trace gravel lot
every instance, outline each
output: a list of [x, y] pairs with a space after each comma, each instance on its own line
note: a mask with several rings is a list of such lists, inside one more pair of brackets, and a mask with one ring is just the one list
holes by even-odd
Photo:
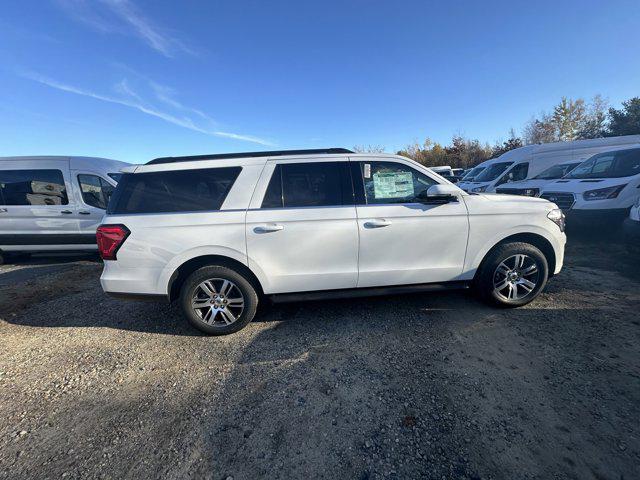
[[521, 478], [634, 479], [640, 475], [640, 260], [627, 255], [623, 247], [602, 240], [588, 243], [570, 237], [565, 270], [551, 281], [541, 299], [519, 310], [492, 310], [465, 292], [275, 305], [240, 333], [222, 338], [203, 337], [186, 325], [175, 306], [121, 302], [105, 296], [98, 285], [101, 264], [92, 258], [38, 259], [17, 266], [0, 266], [0, 478], [210, 478], [214, 479], [293, 478], [423, 478], [517, 479]]

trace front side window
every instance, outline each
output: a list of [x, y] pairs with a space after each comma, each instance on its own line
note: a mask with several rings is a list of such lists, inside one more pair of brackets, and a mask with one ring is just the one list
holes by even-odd
[[373, 161], [360, 163], [362, 177], [364, 185], [365, 200], [367, 204], [412, 203], [417, 203], [420, 196], [425, 194], [427, 189], [431, 186], [437, 184], [436, 180], [406, 165], [394, 162]]
[[476, 182], [488, 182], [494, 180], [513, 164], [513, 162], [499, 162], [491, 165], [485, 168], [485, 170], [475, 177], [474, 180]]
[[114, 187], [103, 179], [95, 175], [79, 174], [78, 178], [83, 200], [85, 204], [101, 209], [106, 210], [110, 198], [113, 192]]
[[568, 174], [565, 178], [583, 179], [592, 178], [613, 178], [626, 177], [640, 174], [640, 149], [631, 149], [604, 153], [596, 155], [585, 161]]
[[527, 178], [529, 163], [522, 163], [517, 165], [503, 176], [498, 183], [498, 185], [517, 181], [523, 180]]
[[347, 162], [311, 162], [305, 163], [278, 164], [273, 173], [263, 200], [262, 208], [284, 208], [336, 206], [353, 204], [353, 195]]
[[46, 206], [67, 205], [69, 202], [62, 172], [54, 169], [45, 169], [41, 170], [32, 169], [28, 170], [0, 170], [0, 200], [4, 205], [17, 206]]
[[207, 211], [215, 211], [220, 209], [227, 195], [241, 171], [241, 167], [179, 170], [170, 170], [157, 172], [139, 173], [127, 173], [122, 175], [107, 209], [109, 214], [151, 213], [165, 213]]

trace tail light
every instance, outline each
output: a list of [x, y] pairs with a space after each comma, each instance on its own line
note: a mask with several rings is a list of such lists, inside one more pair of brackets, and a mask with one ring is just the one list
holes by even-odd
[[116, 254], [118, 250], [124, 242], [130, 233], [127, 227], [123, 225], [110, 225], [100, 225], [97, 229], [96, 234], [98, 249], [103, 260], [116, 260]]

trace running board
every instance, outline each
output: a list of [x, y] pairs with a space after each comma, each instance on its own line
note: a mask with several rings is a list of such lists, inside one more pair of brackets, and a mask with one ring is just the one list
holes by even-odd
[[321, 300], [329, 298], [336, 299], [341, 299], [400, 294], [408, 294], [449, 290], [466, 289], [470, 287], [470, 282], [462, 281], [453, 281], [455, 282], [436, 283], [375, 287], [357, 288], [334, 290], [328, 290], [292, 293], [274, 294], [269, 296], [272, 302], [279, 303]]

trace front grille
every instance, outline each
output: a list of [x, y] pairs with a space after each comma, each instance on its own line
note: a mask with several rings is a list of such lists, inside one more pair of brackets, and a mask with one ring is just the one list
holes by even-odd
[[572, 193], [558, 192], [544, 192], [540, 197], [550, 201], [556, 204], [560, 209], [564, 210], [568, 210], [572, 207], [575, 202], [574, 196]]
[[496, 188], [496, 193], [506, 194], [515, 195], [524, 195], [524, 191], [523, 189], [509, 188], [498, 188], [497, 190]]

